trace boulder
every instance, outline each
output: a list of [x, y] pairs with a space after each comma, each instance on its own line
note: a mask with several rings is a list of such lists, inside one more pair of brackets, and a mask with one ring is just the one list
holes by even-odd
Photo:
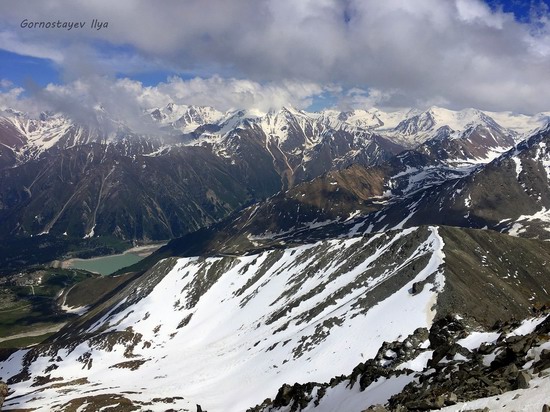
[[415, 282], [414, 284], [413, 282], [411, 293], [412, 291], [412, 295], [416, 295], [422, 292], [424, 285], [424, 283], [420, 282]]
[[0, 381], [0, 411], [2, 408], [2, 406], [6, 397], [8, 396], [8, 387], [6, 383], [2, 381]]
[[515, 384], [515, 388], [518, 389], [525, 389], [529, 388], [529, 383], [531, 379], [531, 375], [527, 372], [521, 370], [518, 374]]
[[387, 408], [382, 405], [373, 405], [364, 410], [363, 412], [389, 412], [389, 410]]
[[544, 349], [540, 354], [540, 359], [536, 362], [533, 365], [533, 367], [534, 373], [538, 373], [543, 370], [550, 368], [550, 350]]

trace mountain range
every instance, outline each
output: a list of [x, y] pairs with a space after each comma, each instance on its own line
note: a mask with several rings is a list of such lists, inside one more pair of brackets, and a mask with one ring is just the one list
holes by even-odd
[[[288, 108], [261, 114], [242, 111], [219, 112], [212, 108], [172, 105], [144, 111], [143, 117], [155, 127], [156, 133], [145, 134], [132, 131], [121, 121], [109, 120], [107, 128], [98, 123], [80, 124], [60, 114], [42, 114], [37, 120], [14, 110], [5, 110], [0, 119], [0, 232], [10, 236], [35, 236], [41, 234], [76, 237], [114, 235], [122, 239], [151, 240], [170, 239], [212, 224], [239, 208], [330, 172], [358, 164], [363, 166], [380, 165], [406, 149], [412, 148], [439, 163], [444, 162], [455, 172], [472, 165], [486, 162], [510, 148], [532, 131], [548, 123], [547, 114], [530, 117], [501, 113], [494, 115], [504, 126], [485, 113], [471, 109], [456, 112], [439, 108], [432, 108], [422, 113], [411, 109], [387, 114], [378, 110], [330, 111], [310, 113]], [[109, 116], [101, 112], [101, 119]]]

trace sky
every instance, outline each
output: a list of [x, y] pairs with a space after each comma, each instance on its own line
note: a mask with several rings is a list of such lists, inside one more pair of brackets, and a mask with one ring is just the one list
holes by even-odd
[[[452, 109], [475, 108], [492, 111], [510, 111], [527, 114], [550, 111], [550, 0], [383, 0], [116, 0], [2, 0], [0, 4], [0, 108], [12, 107], [28, 112], [44, 110], [62, 111], [80, 119], [92, 116], [100, 107], [119, 117], [134, 116], [145, 108], [164, 106], [170, 102], [213, 106], [220, 110], [238, 109], [271, 110], [287, 105], [306, 110], [367, 108], [376, 107], [389, 110], [406, 107], [425, 108], [435, 105]], [[28, 23], [84, 23], [84, 27], [29, 27]]]

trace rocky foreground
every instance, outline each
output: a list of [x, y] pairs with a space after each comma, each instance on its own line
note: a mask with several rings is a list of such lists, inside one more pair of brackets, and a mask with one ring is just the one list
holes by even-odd
[[[495, 324], [492, 331], [468, 333], [468, 327], [460, 318], [449, 316], [434, 323], [430, 329], [420, 328], [401, 342], [387, 342], [383, 344], [374, 358], [358, 365], [350, 375], [334, 377], [329, 383], [307, 383], [282, 386], [273, 400], [267, 398], [262, 404], [248, 410], [250, 412], [321, 410], [360, 410], [378, 412], [395, 411], [458, 410], [514, 410], [513, 401], [522, 402], [522, 410], [548, 411], [550, 400], [548, 389], [550, 378], [550, 319], [548, 308], [544, 307], [535, 318], [522, 322], [508, 322]], [[376, 403], [384, 394], [389, 395], [386, 402]], [[478, 405], [480, 409], [469, 409]]]

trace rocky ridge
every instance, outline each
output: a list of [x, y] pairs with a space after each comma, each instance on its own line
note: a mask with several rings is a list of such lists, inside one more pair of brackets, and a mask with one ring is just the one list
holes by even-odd
[[[38, 406], [60, 411], [77, 401], [98, 402], [106, 396], [141, 409], [165, 410], [167, 404], [154, 399], [172, 399], [172, 409], [192, 409], [197, 402], [207, 410], [244, 410], [270, 396], [274, 396], [281, 385], [293, 382], [328, 382], [331, 377], [349, 374], [360, 361], [364, 365], [355, 371], [357, 381], [367, 389], [379, 375], [378, 391], [397, 388], [393, 395], [412, 382], [415, 375], [397, 368], [395, 373], [380, 372], [394, 356], [392, 352], [405, 354], [412, 370], [432, 356], [446, 342], [439, 343], [452, 317], [466, 329], [459, 339], [490, 329], [495, 322], [531, 318], [533, 303], [549, 301], [550, 280], [545, 262], [550, 261], [550, 251], [546, 242], [517, 238], [489, 231], [441, 227], [423, 227], [253, 251], [247, 254], [165, 259], [144, 274], [132, 278], [121, 288], [100, 298], [84, 315], [39, 346], [9, 354], [0, 365], [0, 375], [14, 391], [6, 404], [8, 409]], [[339, 385], [338, 393], [354, 402], [356, 398]], [[435, 324], [444, 332], [433, 333], [432, 344], [428, 343]], [[354, 384], [353, 393], [364, 394]], [[385, 358], [379, 362], [382, 345]]]
[[[248, 412], [289, 411], [293, 412], [305, 410], [330, 411], [336, 405], [347, 410], [378, 412], [393, 411], [459, 410], [466, 410], [475, 400], [477, 406], [487, 405], [505, 407], [509, 400], [520, 400], [531, 412], [547, 409], [547, 399], [534, 398], [532, 391], [550, 381], [550, 319], [548, 306], [532, 308], [537, 316], [523, 322], [498, 322], [487, 332], [472, 332], [458, 316], [448, 316], [437, 321], [429, 329], [418, 329], [402, 341], [384, 343], [374, 358], [355, 367], [350, 375], [334, 377], [330, 382], [322, 384], [315, 383], [283, 385], [273, 400], [268, 399]], [[393, 381], [385, 402], [376, 403], [380, 400], [380, 394], [376, 389]], [[514, 393], [501, 400], [497, 397], [510, 391]], [[486, 407], [478, 410], [493, 410]]]

